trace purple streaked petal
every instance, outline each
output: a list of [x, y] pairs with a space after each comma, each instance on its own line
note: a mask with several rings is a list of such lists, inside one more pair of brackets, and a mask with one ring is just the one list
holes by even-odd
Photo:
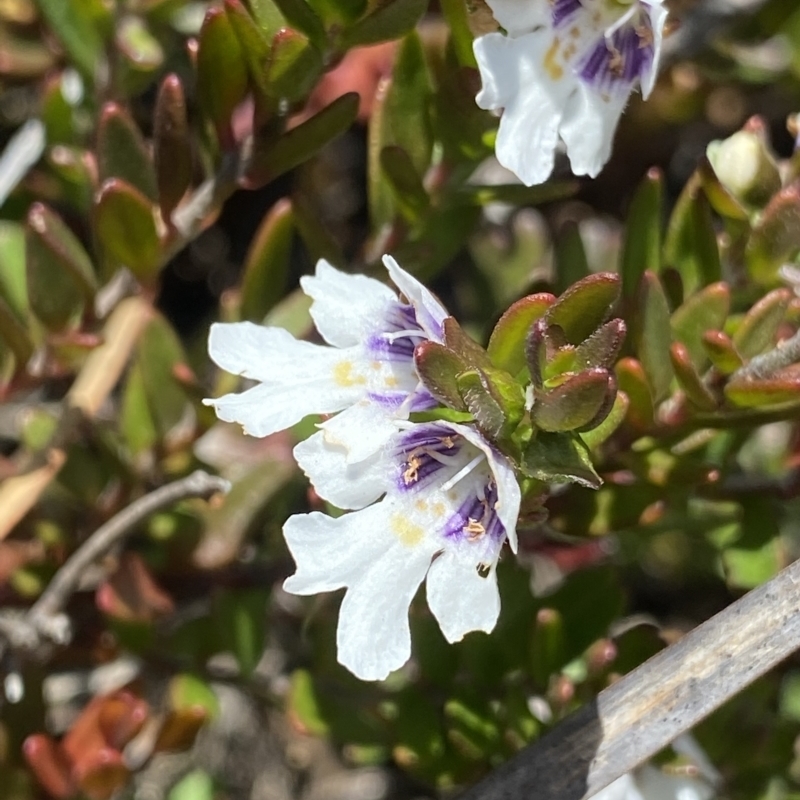
[[484, 496], [473, 495], [465, 500], [445, 525], [443, 532], [446, 539], [474, 542], [485, 538], [500, 543], [505, 539], [505, 530], [494, 509], [498, 499], [496, 486], [493, 482], [486, 486]]
[[616, 30], [607, 38], [603, 37], [589, 51], [580, 64], [578, 72], [580, 78], [600, 90], [622, 89], [627, 91], [648, 72], [653, 62], [654, 52], [652, 37], [652, 28], [648, 18], [643, 17], [639, 28], [628, 24]]
[[402, 436], [398, 444], [395, 458], [397, 469], [396, 485], [403, 492], [416, 492], [431, 482], [432, 477], [444, 469], [452, 470], [452, 463], [461, 450], [464, 443], [462, 438], [454, 434], [449, 427], [435, 423], [417, 425]]
[[569, 20], [575, 13], [582, 10], [582, 4], [580, 0], [551, 0], [551, 8], [552, 20], [554, 27], [559, 27]]
[[[372, 359], [390, 362], [395, 361], [412, 362], [415, 347], [419, 340], [410, 336], [394, 337], [389, 334], [376, 334], [367, 339], [366, 346]], [[424, 336], [420, 334], [420, 339]]]

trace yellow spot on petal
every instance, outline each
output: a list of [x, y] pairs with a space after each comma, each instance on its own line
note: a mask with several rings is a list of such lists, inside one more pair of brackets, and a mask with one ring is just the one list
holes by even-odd
[[556, 60], [559, 54], [559, 50], [560, 42], [558, 37], [556, 37], [545, 55], [543, 64], [545, 69], [551, 78], [556, 81], [563, 77], [563, 69], [560, 64]]
[[427, 510], [428, 505], [427, 501], [423, 499], [420, 499], [415, 502], [415, 508], [420, 511], [424, 511]]
[[433, 504], [432, 511], [437, 518], [441, 518], [446, 512], [446, 506], [440, 501]]
[[398, 383], [398, 379], [394, 376], [389, 376], [385, 377], [384, 383], [387, 388], [393, 388], [397, 387]]
[[424, 530], [420, 526], [413, 523], [397, 512], [390, 518], [390, 530], [397, 536], [401, 543], [408, 547], [413, 547], [419, 544], [424, 538]]
[[381, 369], [381, 363], [378, 361], [372, 361], [371, 364], [371, 368], [376, 371]]
[[350, 387], [358, 385], [363, 385], [365, 381], [364, 377], [358, 374], [354, 374], [352, 361], [343, 361], [336, 364], [333, 370], [333, 378], [336, 384], [342, 387]]

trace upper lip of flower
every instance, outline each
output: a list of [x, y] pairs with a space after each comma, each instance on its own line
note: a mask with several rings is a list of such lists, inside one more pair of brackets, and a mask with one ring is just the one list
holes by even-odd
[[500, 609], [494, 567], [506, 537], [516, 550], [516, 525], [521, 493], [512, 466], [473, 428], [446, 422], [404, 423], [379, 453], [359, 464], [348, 464], [341, 449], [327, 443], [321, 431], [296, 447], [295, 456], [320, 495], [337, 504], [360, 509], [335, 519], [319, 513], [296, 515], [288, 520], [283, 533], [297, 564], [297, 572], [284, 583], [288, 592], [312, 594], [344, 587], [348, 590], [339, 615], [339, 660], [355, 674], [366, 679], [382, 678], [409, 658], [408, 605], [427, 574], [428, 602], [447, 639], [455, 642], [470, 630], [492, 630]]
[[[413, 364], [413, 347], [423, 339], [441, 340], [443, 322], [448, 313], [426, 288], [398, 266], [394, 259], [387, 255], [383, 260], [392, 279], [408, 301], [401, 300], [387, 285], [365, 276], [342, 273], [323, 260], [318, 263], [315, 275], [301, 278], [302, 289], [313, 299], [310, 313], [327, 346], [298, 341], [282, 329], [259, 326], [248, 322], [211, 325], [208, 353], [217, 364], [228, 371], [260, 382], [245, 392], [205, 400], [223, 420], [239, 422], [250, 435], [265, 436], [292, 425], [308, 415], [340, 412], [349, 416], [331, 425], [331, 435], [340, 439], [359, 426], [351, 423], [357, 416], [362, 427], [371, 428], [376, 446], [394, 430], [375, 409], [383, 409], [383, 417], [406, 416], [411, 410], [432, 405], [432, 399], [420, 382]], [[367, 453], [362, 440], [370, 435], [366, 430], [360, 432], [361, 444], [354, 444], [355, 458]]]

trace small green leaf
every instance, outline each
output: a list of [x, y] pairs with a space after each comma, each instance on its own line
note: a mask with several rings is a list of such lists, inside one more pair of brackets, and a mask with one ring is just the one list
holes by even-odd
[[184, 419], [187, 409], [188, 399], [185, 387], [177, 378], [176, 368], [186, 364], [186, 357], [178, 336], [168, 321], [159, 314], [155, 313], [139, 339], [136, 358], [141, 370], [144, 389], [153, 422], [161, 440], [179, 423]]
[[529, 645], [531, 676], [540, 690], [546, 689], [552, 676], [560, 671], [566, 662], [564, 642], [564, 624], [562, 615], [555, 609], [545, 607], [538, 610], [534, 623]]
[[449, 27], [451, 40], [460, 65], [466, 67], [478, 67], [472, 48], [473, 37], [469, 25], [469, 16], [466, 3], [461, 0], [440, 0], [440, 6]]
[[150, 31], [142, 18], [134, 15], [125, 15], [117, 24], [115, 29], [114, 44], [118, 54], [119, 80], [126, 91], [132, 93], [142, 91], [151, 85], [156, 73], [164, 63], [165, 57], [164, 49], [156, 36]]
[[447, 317], [443, 322], [444, 340], [444, 345], [464, 361], [470, 368], [489, 368], [493, 366], [486, 351], [464, 332], [454, 317]]
[[122, 395], [119, 423], [120, 430], [130, 452], [135, 455], [145, 452], [154, 446], [158, 440], [158, 434], [149, 407], [142, 370], [141, 360], [136, 360], [131, 366], [128, 371]]
[[276, 203], [265, 218], [255, 235], [246, 258], [241, 293], [241, 319], [261, 322], [272, 307], [283, 297], [288, 280], [288, 274], [294, 230], [294, 216], [291, 202], [285, 197]]
[[344, 49], [401, 38], [414, 29], [428, 7], [428, 0], [389, 0], [380, 5], [372, 12], [345, 30], [341, 37], [340, 46]]
[[74, 65], [90, 80], [94, 79], [95, 72], [103, 59], [103, 40], [90, 12], [91, 5], [84, 0], [37, 0], [37, 6], [53, 34], [60, 40]]
[[351, 24], [360, 18], [368, 8], [368, 0], [308, 0], [310, 4], [323, 21], [325, 29], [338, 29]]
[[327, 36], [322, 22], [319, 17], [305, 0], [273, 0], [283, 17], [290, 26], [303, 33], [320, 48], [324, 48]]
[[128, 183], [149, 199], [155, 202], [158, 198], [154, 167], [141, 133], [128, 113], [117, 103], [109, 102], [103, 106], [98, 124], [97, 139], [97, 153], [99, 178], [101, 183], [112, 178], [118, 178]]
[[412, 222], [418, 220], [428, 209], [430, 201], [421, 179], [416, 171], [408, 153], [402, 148], [396, 145], [389, 145], [381, 150], [380, 159], [382, 168], [392, 190], [399, 209], [404, 216]]
[[586, 370], [568, 378], [558, 385], [550, 389], [537, 391], [531, 413], [531, 419], [538, 428], [552, 432], [577, 430], [592, 422], [606, 404], [610, 407], [613, 402], [613, 394], [609, 403], [608, 395], [612, 388], [611, 383], [614, 377], [605, 369], [594, 368]]
[[265, 644], [265, 631], [266, 611], [269, 594], [268, 589], [248, 589], [235, 591], [229, 590], [223, 591], [215, 598], [214, 609], [214, 617], [223, 647], [234, 654], [244, 679], [251, 676], [262, 656]]
[[323, 69], [322, 54], [304, 35], [290, 29], [285, 29], [278, 32], [273, 39], [267, 74], [267, 92], [279, 101], [285, 99], [293, 102], [305, 97], [315, 85]]
[[[232, 29], [237, 38], [253, 84], [265, 95], [269, 94], [268, 81], [266, 75], [270, 57], [270, 39], [266, 38], [263, 31], [252, 18], [240, 0], [225, 0], [225, 11]], [[273, 36], [278, 35], [276, 30]]]
[[157, 98], [154, 113], [154, 152], [158, 191], [158, 198], [163, 219], [169, 220], [172, 212], [183, 197], [190, 185], [192, 176], [192, 155], [185, 96], [180, 78], [175, 74], [170, 74], [163, 80]]
[[657, 273], [661, 270], [662, 235], [661, 231], [664, 184], [663, 173], [656, 167], [650, 169], [637, 188], [627, 215], [620, 265], [623, 296], [628, 299], [634, 296], [642, 275], [647, 269]]
[[256, 22], [269, 42], [281, 28], [286, 27], [286, 21], [274, 0], [246, 0], [247, 4], [251, 11]]
[[288, 712], [291, 718], [300, 723], [309, 734], [322, 737], [329, 734], [329, 726], [322, 712], [315, 688], [312, 674], [308, 671], [299, 669], [294, 671], [291, 676], [287, 700]]
[[625, 358], [618, 362], [615, 368], [619, 390], [627, 396], [629, 401], [627, 418], [634, 427], [640, 430], [647, 430], [652, 427], [654, 418], [654, 410], [651, 390], [647, 378], [640, 362], [632, 358]]
[[628, 412], [630, 403], [627, 394], [618, 390], [611, 410], [606, 418], [595, 427], [580, 434], [583, 441], [590, 450], [594, 450], [604, 443], [607, 439], [611, 437], [623, 422]]
[[706, 353], [716, 369], [723, 375], [731, 375], [742, 366], [744, 362], [732, 341], [724, 332], [712, 330], [704, 334], [702, 342]]
[[708, 286], [691, 296], [671, 315], [671, 327], [674, 339], [685, 345], [696, 369], [700, 369], [706, 361], [706, 354], [703, 344], [703, 335], [710, 330], [723, 328], [730, 309], [730, 292], [726, 283], [716, 283]]
[[582, 342], [572, 353], [572, 363], [571, 370], [576, 371], [595, 367], [612, 368], [620, 352], [625, 339], [626, 331], [625, 321], [618, 319], [613, 319], [601, 326], [589, 337]]
[[658, 278], [654, 273], [647, 271], [642, 276], [636, 304], [637, 314], [635, 318], [634, 339], [636, 354], [643, 368], [652, 391], [653, 398], [656, 403], [663, 399], [668, 393], [673, 375], [668, 353], [672, 342], [669, 310], [665, 294]]
[[574, 482], [590, 488], [597, 489], [603, 484], [595, 470], [587, 447], [577, 435], [566, 433], [550, 433], [539, 430], [524, 451], [522, 466], [524, 474], [547, 483], [558, 482]]
[[721, 270], [719, 251], [709, 204], [701, 186], [699, 177], [696, 173], [686, 184], [675, 206], [668, 226], [663, 255], [665, 264], [674, 267], [680, 273], [686, 295], [694, 293], [698, 288], [720, 280]]
[[432, 341], [424, 341], [416, 347], [414, 355], [414, 363], [420, 378], [430, 393], [440, 402], [454, 409], [464, 411], [467, 407], [461, 395], [458, 384], [457, 376], [469, 368], [461, 357], [443, 345]]
[[534, 206], [573, 196], [578, 190], [578, 183], [574, 181], [551, 181], [544, 184], [529, 187], [519, 184], [505, 184], [483, 185], [466, 184], [459, 187], [455, 193], [455, 197], [460, 201], [477, 205], [482, 207], [495, 202], [506, 203], [513, 205]]
[[688, 399], [700, 410], [709, 411], [714, 410], [718, 405], [712, 393], [700, 378], [690, 353], [686, 345], [680, 342], [674, 342], [670, 349], [670, 358], [676, 378], [683, 389]]
[[17, 316], [20, 321], [24, 320], [28, 311], [25, 253], [26, 245], [26, 235], [24, 227], [18, 223], [0, 220], [0, 295], [7, 303], [11, 311]]
[[407, 153], [417, 175], [423, 178], [430, 166], [433, 143], [433, 137], [429, 106], [432, 92], [431, 80], [421, 41], [417, 33], [413, 32], [404, 38], [398, 49], [391, 78], [383, 81], [379, 87], [370, 121], [368, 136], [368, 181], [370, 213], [374, 226], [379, 227], [391, 221], [394, 215], [394, 204], [390, 188], [386, 182], [380, 157], [385, 147], [396, 144]]
[[0, 339], [9, 347], [15, 358], [17, 368], [22, 369], [26, 365], [34, 350], [34, 345], [26, 328], [0, 295]]
[[578, 224], [573, 220], [568, 220], [560, 228], [556, 237], [554, 249], [555, 267], [555, 287], [559, 294], [565, 291], [573, 284], [586, 277], [590, 272], [583, 242]]
[[784, 319], [793, 295], [789, 289], [781, 288], [768, 293], [756, 303], [752, 307], [741, 321], [733, 335], [733, 343], [736, 349], [746, 360], [766, 351], [774, 345], [777, 332]]
[[486, 379], [478, 370], [472, 369], [457, 375], [457, 384], [459, 392], [467, 408], [473, 416], [478, 427], [490, 440], [494, 441], [507, 437], [513, 430], [513, 423], [507, 416], [505, 410], [499, 401], [493, 396]]
[[211, 7], [206, 14], [199, 36], [199, 45], [197, 55], [197, 85], [199, 102], [214, 123], [222, 146], [227, 149], [233, 148], [235, 142], [231, 126], [231, 118], [234, 110], [245, 98], [248, 87], [248, 67], [237, 36], [223, 8]]
[[341, 96], [312, 117], [286, 133], [276, 140], [256, 140], [250, 166], [246, 175], [242, 182], [246, 188], [257, 189], [310, 158], [330, 141], [345, 132], [356, 119], [359, 101], [359, 94], [352, 92]]
[[85, 304], [92, 296], [94, 276], [88, 257], [78, 241], [54, 213], [38, 202], [30, 208], [26, 230], [26, 245], [27, 291], [31, 308], [36, 316], [51, 330], [61, 330], [77, 323], [83, 311]]
[[701, 160], [698, 166], [698, 174], [702, 183], [703, 189], [712, 207], [718, 214], [731, 220], [747, 223], [750, 215], [742, 204], [719, 179], [707, 157]]
[[508, 372], [513, 375], [518, 375], [525, 366], [525, 343], [531, 326], [544, 315], [556, 299], [551, 293], [541, 293], [527, 296], [515, 302], [504, 312], [491, 334], [487, 350], [489, 357], [495, 366]]
[[604, 322], [619, 294], [620, 286], [620, 277], [612, 273], [596, 273], [585, 278], [567, 289], [548, 310], [546, 318], [549, 325], [557, 325], [563, 330], [569, 343], [577, 345], [589, 336]]
[[139, 280], [146, 284], [152, 283], [158, 274], [161, 257], [161, 249], [153, 212], [153, 207], [147, 198], [130, 185], [118, 179], [109, 179], [101, 188], [95, 206], [95, 226], [98, 238], [111, 259], [129, 268]]
[[169, 705], [172, 710], [188, 710], [196, 706], [202, 707], [210, 718], [215, 718], [219, 713], [219, 702], [213, 690], [205, 680], [198, 676], [188, 673], [182, 673], [175, 676], [170, 680], [168, 688]]
[[208, 773], [200, 769], [196, 769], [181, 777], [178, 781], [169, 791], [168, 800], [214, 800], [215, 795], [213, 782]]
[[800, 187], [793, 184], [776, 193], [763, 212], [758, 222], [753, 229], [744, 255], [749, 274], [757, 283], [769, 285], [777, 282], [779, 268], [785, 263], [793, 260], [800, 251]]
[[772, 377], [763, 379], [734, 378], [726, 384], [724, 391], [727, 399], [736, 406], [748, 408], [754, 408], [800, 402], [800, 376], [794, 372], [787, 374], [779, 373]]

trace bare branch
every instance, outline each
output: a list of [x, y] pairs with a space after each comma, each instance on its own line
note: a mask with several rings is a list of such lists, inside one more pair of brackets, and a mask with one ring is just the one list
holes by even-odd
[[642, 763], [800, 648], [800, 615], [797, 600], [800, 577], [800, 561], [796, 561], [765, 584], [744, 596], [599, 694], [597, 698], [461, 796], [461, 800], [509, 800], [522, 797], [535, 797], [539, 800], [584, 800]]
[[[95, 531], [71, 556], [57, 572], [41, 596], [27, 612], [4, 611], [0, 616], [0, 636], [12, 650], [33, 653], [48, 644], [66, 644], [71, 636], [71, 624], [63, 609], [78, 586], [84, 571], [132, 532], [140, 522], [152, 514], [181, 500], [196, 497], [207, 499], [217, 493], [228, 493], [231, 484], [222, 478], [198, 470], [186, 477], [155, 490], [132, 503]], [[0, 645], [0, 656], [6, 649]]]

